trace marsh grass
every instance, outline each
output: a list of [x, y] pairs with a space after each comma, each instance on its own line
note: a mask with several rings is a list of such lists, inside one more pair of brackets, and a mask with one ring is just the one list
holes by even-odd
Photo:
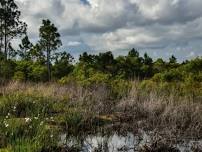
[[[152, 87], [146, 89], [144, 87], [143, 90], [136, 85], [131, 91], [129, 96], [121, 101], [117, 106], [118, 110], [126, 114], [131, 115], [131, 119], [134, 123], [138, 122], [138, 127], [150, 130], [158, 130], [159, 134], [161, 132], [165, 134], [165, 136], [171, 135], [175, 138], [179, 136], [180, 138], [184, 137], [185, 138], [202, 138], [202, 100], [200, 100], [200, 95], [194, 97], [194, 99], [190, 97], [190, 94], [184, 94], [184, 88], [174, 88], [173, 86], [169, 88], [157, 88], [153, 89]], [[195, 90], [196, 92], [199, 90]]]
[[184, 85], [156, 84], [136, 81], [131, 82], [131, 91], [127, 91], [124, 96], [115, 98], [112, 90], [104, 85], [87, 87], [82, 87], [78, 85], [61, 85], [54, 83], [48, 84], [40, 84], [12, 82], [6, 85], [0, 87], [0, 133], [0, 148], [9, 151], [60, 151], [62, 147], [58, 147], [59, 140], [61, 132], [65, 132], [69, 136], [83, 136], [86, 134], [94, 133], [105, 130], [104, 132], [117, 131], [122, 132], [133, 131], [134, 133], [140, 128], [146, 131], [151, 131], [166, 139], [169, 143], [177, 142], [182, 139], [202, 139], [202, 103], [200, 89], [188, 91], [191, 88], [184, 88]]

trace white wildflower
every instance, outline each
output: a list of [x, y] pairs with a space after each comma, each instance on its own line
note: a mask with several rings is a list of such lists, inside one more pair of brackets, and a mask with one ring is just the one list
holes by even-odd
[[26, 123], [31, 121], [31, 118], [25, 118], [25, 121]]
[[10, 125], [4, 120], [4, 122], [3, 122], [6, 128]]
[[9, 124], [8, 123], [4, 123], [4, 124], [7, 129], [9, 126]]
[[16, 110], [16, 106], [14, 106], [13, 109], [14, 113]]
[[40, 123], [40, 126], [42, 126], [44, 122], [42, 120]]

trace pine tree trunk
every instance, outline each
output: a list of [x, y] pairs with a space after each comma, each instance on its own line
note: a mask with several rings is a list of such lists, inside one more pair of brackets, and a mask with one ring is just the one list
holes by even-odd
[[[4, 38], [4, 46], [5, 44], [4, 49], [4, 57], [6, 61], [7, 59], [7, 35], [5, 33]], [[5, 32], [6, 32], [6, 31], [5, 30]]]
[[51, 73], [50, 60], [50, 50], [48, 48], [47, 53], [47, 63], [48, 77], [48, 81], [51, 81]]
[[3, 26], [2, 21], [2, 20], [1, 18], [0, 25], [0, 29], [1, 27], [0, 32], [0, 52], [2, 52], [3, 40], [3, 29], [2, 24]]
[[0, 35], [0, 52], [2, 52], [3, 40], [2, 35]]
[[[7, 21], [5, 20], [7, 20], [5, 16], [4, 17], [4, 59], [7, 60]], [[7, 12], [8, 7], [7, 9], [7, 6], [5, 6]]]

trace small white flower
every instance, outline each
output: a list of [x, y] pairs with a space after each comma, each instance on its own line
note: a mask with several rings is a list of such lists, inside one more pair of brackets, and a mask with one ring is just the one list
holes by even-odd
[[51, 133], [50, 137], [53, 138], [53, 135]]
[[4, 122], [3, 122], [6, 128], [10, 126], [9, 125], [4, 119]]
[[40, 126], [42, 126], [44, 122], [42, 120], [40, 123]]
[[25, 118], [25, 121], [26, 123], [31, 121], [31, 118]]
[[7, 129], [9, 126], [9, 124], [6, 123], [5, 126]]
[[38, 120], [38, 117], [34, 117], [35, 120]]

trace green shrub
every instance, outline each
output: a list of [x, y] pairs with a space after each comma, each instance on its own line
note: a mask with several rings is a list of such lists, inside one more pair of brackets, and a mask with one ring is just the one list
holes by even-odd
[[14, 75], [15, 67], [16, 66], [15, 62], [14, 62], [10, 60], [6, 61], [2, 60], [0, 60], [0, 81], [10, 80], [13, 76]]
[[45, 82], [47, 81], [47, 68], [44, 66], [38, 64], [34, 64], [33, 66], [32, 64], [32, 70], [30, 74], [29, 72], [29, 77], [31, 81], [40, 82], [40, 81]]
[[140, 84], [140, 86], [139, 84], [140, 89], [147, 91], [156, 89], [157, 85], [158, 84], [154, 81], [150, 80], [143, 80]]
[[153, 76], [151, 80], [157, 82], [183, 82], [184, 80], [184, 75], [185, 75], [183, 71], [178, 70], [174, 69], [171, 69], [171, 70], [163, 72], [164, 73], [158, 73]]
[[126, 97], [130, 91], [132, 87], [132, 86], [131, 82], [128, 81], [120, 78], [116, 78], [113, 80], [111, 80], [110, 86], [112, 90], [112, 92], [116, 98]]
[[17, 81], [25, 81], [26, 77], [25, 79], [25, 74], [23, 72], [19, 71], [18, 71], [14, 73], [14, 75], [13, 79]]
[[59, 80], [58, 81], [59, 84], [65, 85], [69, 85], [75, 83], [76, 83], [76, 79], [74, 77], [70, 75], [71, 76], [67, 76], [63, 77]]

